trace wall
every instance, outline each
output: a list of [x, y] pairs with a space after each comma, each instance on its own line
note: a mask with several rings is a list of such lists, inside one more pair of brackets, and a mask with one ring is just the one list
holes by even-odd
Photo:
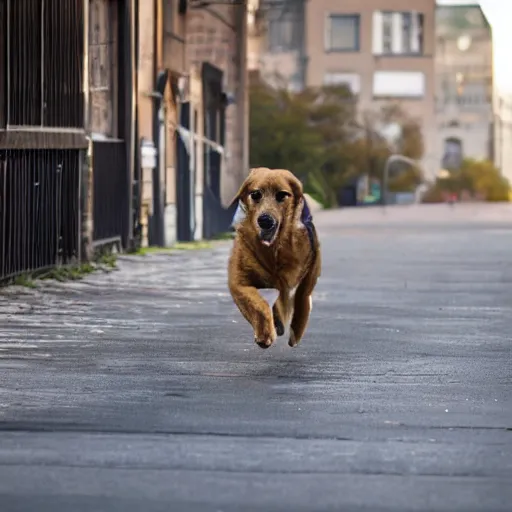
[[496, 122], [496, 164], [501, 170], [503, 175], [508, 179], [512, 186], [512, 95], [499, 97], [497, 101]]
[[195, 65], [199, 70], [202, 62], [208, 62], [224, 71], [224, 91], [234, 95], [235, 103], [228, 106], [226, 112], [226, 136], [225, 149], [227, 153], [221, 177], [221, 199], [226, 206], [238, 189], [247, 172], [247, 135], [248, 131], [247, 118], [247, 110], [246, 29], [246, 6], [223, 4], [199, 9], [189, 9], [187, 16], [187, 25], [186, 50], [189, 69]]

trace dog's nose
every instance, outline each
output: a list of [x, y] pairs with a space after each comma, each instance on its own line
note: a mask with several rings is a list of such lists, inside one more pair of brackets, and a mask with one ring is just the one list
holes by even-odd
[[268, 214], [263, 214], [258, 217], [257, 222], [259, 227], [263, 230], [268, 230], [272, 229], [275, 225], [275, 221], [273, 217]]

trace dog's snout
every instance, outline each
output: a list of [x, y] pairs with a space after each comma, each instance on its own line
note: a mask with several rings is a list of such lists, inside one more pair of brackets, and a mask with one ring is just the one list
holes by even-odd
[[274, 218], [271, 215], [267, 214], [263, 214], [258, 217], [257, 222], [259, 227], [263, 230], [269, 230], [273, 228], [275, 226], [276, 222]]

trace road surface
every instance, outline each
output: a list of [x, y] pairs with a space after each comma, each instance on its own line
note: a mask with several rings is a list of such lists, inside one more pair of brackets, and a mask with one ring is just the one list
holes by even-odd
[[441, 206], [322, 212], [316, 215], [324, 256], [323, 273], [315, 295], [311, 324], [298, 348], [290, 350], [284, 337], [266, 352], [254, 345], [250, 329], [232, 303], [226, 288], [226, 262], [230, 242], [219, 243], [211, 250], [121, 258], [119, 272], [96, 274], [79, 283], [46, 283], [41, 290], [9, 289], [0, 293], [0, 511], [5, 512], [172, 512], [510, 511], [512, 496], [512, 211], [508, 206]]

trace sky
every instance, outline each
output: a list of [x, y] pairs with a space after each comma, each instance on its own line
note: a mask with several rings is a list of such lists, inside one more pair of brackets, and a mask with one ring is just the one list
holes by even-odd
[[[480, 4], [492, 27], [493, 33], [495, 74], [495, 81], [497, 89], [501, 94], [512, 95], [512, 66], [510, 63], [512, 59], [510, 55], [512, 48], [512, 0], [480, 0]], [[462, 1], [454, 0], [438, 0], [438, 4], [442, 5], [459, 4], [467, 4], [472, 3], [471, 0]]]

